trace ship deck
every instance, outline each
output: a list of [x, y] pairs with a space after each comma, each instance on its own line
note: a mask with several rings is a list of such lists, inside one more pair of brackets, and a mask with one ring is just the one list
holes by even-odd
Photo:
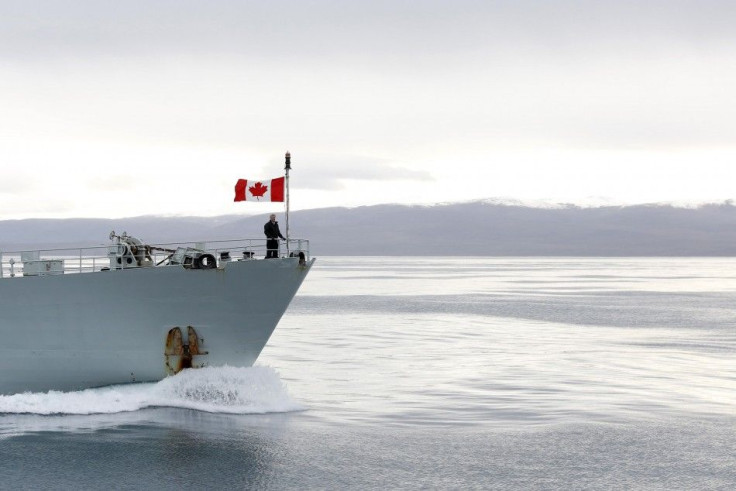
[[[173, 242], [161, 243], [138, 243], [141, 250], [126, 248], [126, 241], [117, 237], [117, 241], [111, 244], [85, 247], [34, 249], [14, 251], [0, 251], [0, 279], [67, 274], [81, 274], [105, 271], [118, 271], [141, 268], [155, 268], [175, 266], [189, 268], [208, 268], [223, 267], [227, 262], [264, 260], [267, 252], [266, 240], [262, 238], [250, 238], [210, 241]], [[280, 240], [277, 257], [298, 257], [305, 262], [310, 260], [309, 241], [305, 239]], [[123, 234], [123, 239], [133, 239]]]

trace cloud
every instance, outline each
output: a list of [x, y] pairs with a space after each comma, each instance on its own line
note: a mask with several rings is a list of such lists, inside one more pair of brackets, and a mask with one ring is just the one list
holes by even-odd
[[44, 58], [63, 56], [169, 56], [177, 54], [236, 54], [262, 60], [350, 58], [384, 60], [434, 60], [445, 55], [469, 54], [494, 56], [498, 52], [528, 53], [531, 46], [552, 51], [571, 50], [589, 54], [592, 48], [641, 48], [654, 42], [665, 48], [672, 39], [701, 45], [733, 40], [736, 11], [733, 2], [722, 0], [662, 0], [601, 2], [519, 0], [514, 2], [481, 2], [474, 0], [427, 0], [419, 3], [407, 0], [376, 0], [369, 2], [350, 2], [287, 0], [267, 2], [170, 0], [113, 2], [92, 0], [78, 0], [74, 2], [6, 0], [0, 6], [0, 53], [11, 58], [34, 56]]
[[430, 181], [434, 179], [429, 171], [411, 169], [385, 159], [351, 155], [309, 155], [304, 157], [304, 162], [294, 161], [291, 175], [302, 187], [315, 190], [338, 190], [346, 188], [344, 182], [348, 180], [359, 181]]
[[140, 178], [126, 175], [112, 175], [114, 176], [96, 177], [92, 178], [87, 181], [88, 187], [99, 192], [112, 191], [120, 191], [133, 190], [137, 185]]
[[62, 197], [57, 197], [42, 193], [24, 196], [19, 194], [11, 196], [0, 193], [0, 210], [3, 210], [0, 219], [16, 219], [40, 217], [61, 217], [79, 212], [75, 200]]
[[[464, 138], [487, 141], [512, 140], [526, 146], [536, 141], [588, 146], [731, 145], [734, 137], [732, 90], [736, 76], [731, 60], [736, 57], [735, 2], [669, 0], [602, 2], [555, 1], [481, 2], [471, 0], [414, 2], [401, 0], [365, 2], [300, 1], [248, 2], [224, 0], [209, 5], [191, 0], [146, 2], [52, 1], [10, 1], [0, 3], [0, 57], [6, 61], [0, 89], [17, 103], [0, 99], [0, 105], [59, 125], [50, 129], [105, 137], [179, 141], [206, 140], [214, 145], [238, 145], [245, 140], [272, 147], [286, 135], [299, 146], [333, 135], [340, 152], [362, 138], [369, 146], [390, 146], [388, 155], [412, 142], [448, 142], [448, 149]], [[23, 70], [26, 61], [45, 62]]]
[[35, 186], [33, 179], [30, 175], [15, 172], [11, 174], [6, 169], [5, 172], [7, 178], [0, 179], [0, 194], [11, 195], [20, 195], [33, 190]]
[[[121, 214], [100, 209], [148, 193], [145, 205], [163, 212], [214, 213], [231, 205], [230, 193], [235, 178], [269, 178], [280, 173], [285, 149], [293, 151], [293, 185], [310, 189], [299, 206], [335, 203], [367, 204], [397, 196], [407, 200], [454, 199], [444, 181], [466, 175], [474, 197], [509, 193], [522, 197], [569, 196], [581, 173], [572, 171], [564, 180], [543, 173], [544, 167], [567, 168], [570, 155], [586, 155], [573, 168], [591, 170], [584, 187], [595, 193], [610, 195], [612, 183], [601, 169], [620, 168], [624, 162], [651, 169], [653, 153], [688, 156], [679, 165], [700, 168], [717, 149], [720, 162], [731, 162], [736, 151], [736, 100], [731, 96], [736, 82], [736, 2], [668, 0], [573, 1], [383, 0], [359, 2], [324, 0], [276, 0], [269, 2], [170, 0], [113, 2], [109, 1], [5, 0], [0, 3], [0, 152], [8, 168], [26, 170], [32, 179], [6, 178], [0, 184], [0, 194], [21, 196], [21, 186], [37, 185], [27, 196], [48, 196], [44, 183], [54, 181], [54, 192], [73, 189], [78, 211]], [[705, 198], [725, 197], [722, 186], [733, 179], [688, 178]], [[661, 178], [636, 192], [648, 196], [665, 187]], [[627, 190], [644, 181], [639, 174], [620, 188]], [[109, 176], [116, 174], [134, 175], [134, 181]], [[522, 174], [517, 170], [519, 162], [528, 162]], [[667, 196], [684, 193], [676, 186]]]

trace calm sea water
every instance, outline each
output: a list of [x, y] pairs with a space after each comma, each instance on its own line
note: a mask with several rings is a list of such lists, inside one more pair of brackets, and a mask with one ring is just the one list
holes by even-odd
[[225, 367], [186, 372], [156, 384], [137, 384], [70, 393], [24, 394], [0, 397], [0, 487], [18, 489], [145, 489], [419, 489], [734, 489], [736, 485], [736, 259], [487, 258], [320, 258], [256, 365], [248, 370]]

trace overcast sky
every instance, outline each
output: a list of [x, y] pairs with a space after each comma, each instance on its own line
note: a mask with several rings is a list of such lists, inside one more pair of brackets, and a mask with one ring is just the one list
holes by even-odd
[[232, 203], [237, 178], [263, 179], [282, 175], [284, 151], [292, 152], [291, 209], [395, 203], [432, 203], [497, 197], [579, 203], [606, 200], [617, 203], [722, 201], [736, 196], [736, 1], [390, 0], [238, 1], [0, 0], [0, 219], [35, 217], [119, 217], [149, 214], [210, 215], [280, 211], [283, 205]]

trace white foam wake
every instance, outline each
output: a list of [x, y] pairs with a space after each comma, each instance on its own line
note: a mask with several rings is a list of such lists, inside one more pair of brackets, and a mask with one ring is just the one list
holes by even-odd
[[297, 411], [305, 409], [293, 400], [275, 370], [269, 367], [238, 368], [237, 367], [210, 367], [194, 370], [187, 370], [156, 383], [123, 385], [69, 392], [51, 391], [44, 393], [28, 393], [0, 396], [0, 413], [49, 415], [54, 414], [107, 414], [138, 410], [150, 407], [177, 407], [217, 413], [250, 414]]

